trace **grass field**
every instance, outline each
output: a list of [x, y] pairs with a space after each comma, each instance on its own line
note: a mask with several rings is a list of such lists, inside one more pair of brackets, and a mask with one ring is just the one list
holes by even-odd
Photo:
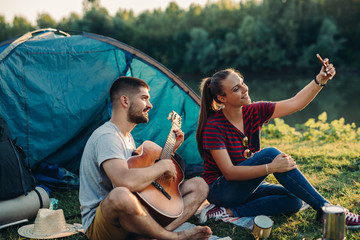
[[[299, 168], [309, 180], [319, 191], [323, 195], [334, 204], [339, 204], [347, 208], [356, 213], [360, 213], [360, 141], [348, 141], [350, 142], [338, 141], [328, 143], [309, 141], [294, 142], [288, 141], [281, 141], [276, 140], [263, 140], [262, 147], [275, 146], [285, 152], [291, 154], [296, 161]], [[315, 221], [315, 211], [310, 208], [289, 217], [281, 216], [277, 217], [273, 217], [274, 225], [269, 240], [278, 239], [292, 239], [296, 240], [311, 239], [317, 239], [321, 238], [322, 230], [321, 224]], [[59, 208], [63, 209], [68, 223], [81, 223], [77, 190], [55, 190], [52, 197], [59, 199]], [[249, 230], [238, 227], [230, 223], [225, 223], [220, 221], [216, 222], [211, 220], [206, 223], [213, 231], [215, 235], [223, 237], [228, 236], [235, 240], [250, 239], [254, 239]], [[0, 230], [0, 239], [8, 240], [23, 239], [17, 233], [19, 225]], [[356, 230], [347, 230], [346, 239], [360, 239], [360, 229]], [[84, 235], [78, 234], [64, 239], [86, 239]], [[197, 217], [192, 217], [189, 222], [197, 224]], [[271, 174], [267, 180], [273, 182], [277, 182]]]

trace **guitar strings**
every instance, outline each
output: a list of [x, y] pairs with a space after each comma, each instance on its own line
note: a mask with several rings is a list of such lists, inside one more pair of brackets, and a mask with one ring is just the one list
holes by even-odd
[[172, 128], [169, 135], [168, 136], [167, 140], [163, 149], [160, 156], [160, 159], [170, 159], [172, 155], [172, 149], [175, 144], [176, 140], [176, 136], [173, 132], [173, 129], [175, 128]]

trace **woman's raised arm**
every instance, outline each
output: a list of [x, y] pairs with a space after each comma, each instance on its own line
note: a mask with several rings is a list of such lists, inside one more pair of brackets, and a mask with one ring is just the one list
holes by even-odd
[[324, 59], [324, 64], [315, 79], [314, 79], [293, 97], [288, 99], [276, 102], [275, 110], [271, 118], [276, 118], [285, 116], [296, 112], [305, 108], [316, 96], [329, 80], [333, 78], [336, 73], [334, 65], [328, 63], [328, 59]]

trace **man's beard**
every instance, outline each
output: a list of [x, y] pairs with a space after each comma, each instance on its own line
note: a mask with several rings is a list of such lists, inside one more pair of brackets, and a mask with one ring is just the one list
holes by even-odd
[[147, 123], [149, 120], [149, 118], [142, 114], [147, 110], [148, 110], [147, 108], [141, 111], [140, 109], [135, 107], [134, 104], [131, 104], [129, 110], [128, 114], [128, 118], [129, 122], [135, 123], [136, 124], [143, 123]]

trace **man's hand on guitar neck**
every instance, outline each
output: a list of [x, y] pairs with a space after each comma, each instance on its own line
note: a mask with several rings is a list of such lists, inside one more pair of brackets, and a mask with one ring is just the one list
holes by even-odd
[[174, 154], [176, 151], [181, 145], [184, 141], [184, 134], [181, 129], [175, 129], [177, 130], [173, 130], [176, 136], [176, 141], [174, 145], [173, 152]]

